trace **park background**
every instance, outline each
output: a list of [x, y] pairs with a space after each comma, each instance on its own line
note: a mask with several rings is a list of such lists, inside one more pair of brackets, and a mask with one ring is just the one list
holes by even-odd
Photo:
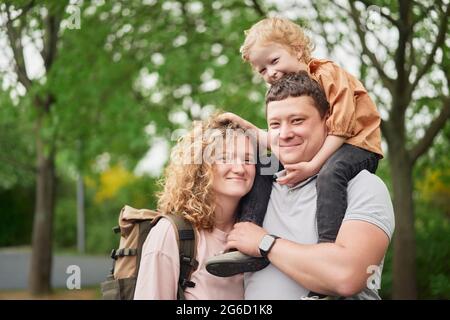
[[[0, 287], [0, 298], [99, 298], [98, 285], [92, 284], [78, 291], [89, 290], [89, 295], [76, 295], [63, 288], [52, 290], [52, 264], [56, 256], [99, 257], [106, 260], [111, 249], [117, 245], [118, 238], [111, 231], [124, 204], [140, 208], [154, 208], [159, 179], [170, 149], [176, 139], [193, 121], [203, 119], [218, 109], [234, 112], [262, 127], [266, 127], [264, 119], [264, 94], [267, 87], [240, 58], [239, 48], [244, 39], [244, 30], [265, 16], [280, 15], [294, 20], [306, 28], [317, 46], [313, 56], [333, 60], [361, 80], [378, 106], [382, 116], [383, 149], [386, 155], [377, 172], [391, 191], [396, 217], [396, 231], [385, 261], [380, 295], [386, 299], [450, 299], [450, 184], [449, 135], [450, 99], [449, 94], [450, 72], [449, 1], [323, 1], [257, 0], [199, 1], [113, 0], [107, 1], [5, 0], [0, 3], [0, 245], [0, 279], [17, 277], [14, 269], [5, 270], [9, 252], [20, 252], [28, 255], [25, 275], [27, 286], [19, 291]], [[90, 271], [82, 269], [82, 276]]]

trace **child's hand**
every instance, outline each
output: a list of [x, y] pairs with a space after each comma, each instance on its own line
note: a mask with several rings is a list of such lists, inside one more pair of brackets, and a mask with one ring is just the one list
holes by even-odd
[[268, 136], [267, 131], [260, 129], [250, 122], [233, 113], [230, 112], [226, 112], [219, 115], [218, 118], [219, 121], [229, 121], [237, 123], [245, 130], [254, 130], [254, 134], [255, 133], [258, 140], [261, 144], [260, 145], [261, 148], [270, 148], [270, 145], [268, 141]]
[[296, 164], [289, 164], [283, 165], [286, 171], [286, 175], [277, 179], [277, 182], [281, 185], [286, 185], [291, 187], [297, 184], [302, 181], [303, 181], [319, 172], [320, 168], [318, 168], [311, 162], [301, 162]]
[[249, 122], [245, 120], [239, 116], [233, 113], [229, 112], [224, 112], [226, 113], [223, 113], [218, 116], [218, 120], [221, 122], [228, 121], [234, 122], [240, 125], [242, 128], [247, 129], [255, 128], [255, 126]]

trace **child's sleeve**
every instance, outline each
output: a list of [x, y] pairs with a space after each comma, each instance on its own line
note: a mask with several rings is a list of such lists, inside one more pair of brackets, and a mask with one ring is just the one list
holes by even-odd
[[322, 63], [318, 69], [316, 75], [325, 92], [326, 97], [330, 105], [330, 115], [326, 123], [329, 131], [328, 134], [342, 137], [347, 139], [355, 136], [355, 110], [356, 106], [355, 85], [356, 85], [350, 75], [337, 65], [327, 60], [326, 62]]

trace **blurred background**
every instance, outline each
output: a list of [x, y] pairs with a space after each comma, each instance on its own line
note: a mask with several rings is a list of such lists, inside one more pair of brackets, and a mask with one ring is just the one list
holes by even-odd
[[[244, 39], [244, 30], [265, 16], [282, 15], [301, 24], [316, 44], [315, 57], [332, 59], [363, 82], [382, 114], [383, 149], [386, 155], [377, 172], [390, 189], [396, 216], [396, 231], [385, 261], [381, 293], [384, 299], [450, 299], [450, 162], [449, 158], [450, 72], [449, 1], [336, 1], [226, 0], [220, 1], [94, 0], [90, 1], [30, 0], [2, 0], [0, 7], [0, 299], [54, 298], [59, 299], [100, 299], [98, 283], [104, 279], [110, 267], [109, 251], [119, 243], [111, 230], [124, 203], [139, 208], [155, 208], [158, 182], [173, 143], [193, 121], [203, 119], [217, 110], [232, 111], [265, 129], [264, 94], [267, 87], [240, 58], [239, 48]], [[71, 265], [78, 266], [81, 274], [81, 289], [70, 287]]]

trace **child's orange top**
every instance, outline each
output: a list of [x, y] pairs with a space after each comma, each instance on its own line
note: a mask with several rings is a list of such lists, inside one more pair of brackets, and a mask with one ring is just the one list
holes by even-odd
[[381, 133], [380, 129], [381, 119], [378, 110], [360, 81], [331, 61], [327, 60], [313, 58], [308, 64], [308, 71], [311, 77], [320, 83], [324, 90], [328, 101], [330, 105], [330, 116], [327, 121], [328, 133], [334, 135], [346, 138], [346, 143], [356, 146], [383, 156], [381, 145]]

